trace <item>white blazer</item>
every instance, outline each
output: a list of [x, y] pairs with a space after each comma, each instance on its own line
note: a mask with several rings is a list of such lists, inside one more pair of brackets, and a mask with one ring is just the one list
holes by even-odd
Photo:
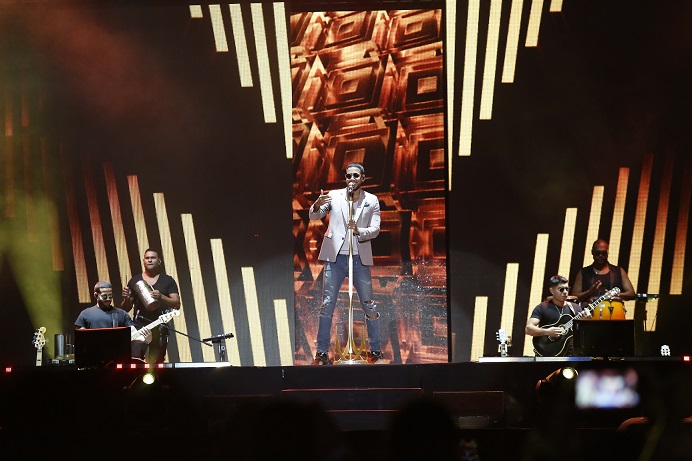
[[[328, 195], [332, 198], [331, 202], [322, 206], [319, 210], [314, 211], [314, 204], [310, 208], [308, 217], [312, 220], [323, 219], [329, 212], [329, 226], [323, 240], [319, 255], [318, 260], [334, 262], [347, 236], [347, 226], [349, 213], [348, 208], [347, 189], [331, 190]], [[374, 264], [372, 255], [371, 240], [377, 237], [380, 231], [380, 210], [379, 201], [376, 196], [361, 189], [361, 193], [358, 200], [354, 204], [354, 212], [353, 217], [358, 229], [358, 250], [361, 261], [364, 265], [372, 266]]]

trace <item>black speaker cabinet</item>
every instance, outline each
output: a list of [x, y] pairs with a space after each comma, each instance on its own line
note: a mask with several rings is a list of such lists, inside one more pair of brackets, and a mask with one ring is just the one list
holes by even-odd
[[576, 356], [607, 357], [632, 357], [635, 355], [634, 340], [634, 320], [576, 320], [574, 324], [574, 348]]

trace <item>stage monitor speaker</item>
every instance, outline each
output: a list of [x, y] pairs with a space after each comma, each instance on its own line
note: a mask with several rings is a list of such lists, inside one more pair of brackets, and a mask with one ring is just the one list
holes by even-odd
[[635, 355], [634, 350], [634, 320], [576, 320], [574, 324], [574, 345], [575, 355], [579, 356], [602, 357], [632, 357]]

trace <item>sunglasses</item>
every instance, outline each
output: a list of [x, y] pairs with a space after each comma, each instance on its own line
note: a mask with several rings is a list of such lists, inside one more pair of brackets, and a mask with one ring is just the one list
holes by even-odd
[[361, 176], [361, 174], [359, 173], [346, 173], [345, 176], [346, 179], [359, 179]]
[[604, 250], [600, 251], [594, 251], [592, 252], [594, 256], [604, 256], [608, 254], [608, 251]]
[[570, 287], [566, 287], [562, 286], [564, 287], [558, 287], [557, 289], [561, 292], [566, 293], [564, 292], [569, 292]]
[[99, 294], [98, 297], [102, 300], [113, 299], [113, 295], [111, 294]]

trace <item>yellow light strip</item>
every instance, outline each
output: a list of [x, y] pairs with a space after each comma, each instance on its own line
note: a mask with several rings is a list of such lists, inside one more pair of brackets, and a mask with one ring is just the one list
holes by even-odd
[[629, 168], [620, 168], [613, 213], [612, 224], [609, 242], [609, 260], [613, 265], [618, 265], [619, 256], [622, 236], [627, 192], [629, 176]]
[[459, 156], [470, 156], [471, 152], [475, 85], [476, 65], [478, 40], [478, 36], [480, 0], [469, 0], [467, 22], [466, 47], [465, 46], [464, 69], [460, 123]]
[[[181, 214], [181, 220], [190, 274], [192, 289], [192, 296], [196, 314], [199, 333], [202, 338], [211, 337], [212, 335], [207, 306], [203, 279], [193, 219], [191, 214]], [[215, 362], [215, 357], [214, 348], [206, 346], [202, 348], [203, 362]]]
[[505, 282], [503, 294], [503, 301], [500, 328], [504, 328], [509, 336], [513, 329], [513, 328], [517, 291], [519, 264], [517, 263], [508, 263], [506, 267]]
[[[223, 333], [232, 333], [237, 334], [237, 330], [232, 306], [228, 276], [222, 240], [220, 239], [211, 239], [210, 241], [217, 289], [223, 329]], [[238, 347], [232, 347], [228, 352], [227, 356], [231, 365], [241, 366]]]
[[27, 241], [34, 243], [38, 242], [36, 216], [36, 206], [34, 198], [33, 172], [34, 168], [32, 164], [31, 145], [31, 138], [28, 133], [24, 133], [21, 137], [22, 142], [23, 164], [23, 169], [24, 189], [23, 194], [27, 228]]
[[490, 7], [484, 69], [479, 119], [484, 120], [490, 120], [492, 116], [492, 112], [498, 55], [499, 33], [501, 22], [502, 0], [491, 0]]
[[456, 30], [456, 0], [446, 0], [445, 4], [446, 8], [445, 13], [446, 18], [445, 43], [447, 56], [445, 61], [447, 78], [447, 125], [448, 153], [447, 151], [448, 163], [448, 190], [451, 191], [452, 183], [452, 172], [454, 120], [454, 114], [455, 102], [454, 98], [455, 78]]
[[201, 5], [189, 5], [189, 9], [191, 18], [196, 19], [203, 18], [203, 13]]
[[557, 273], [569, 279], [570, 277], [570, 269], [573, 250], [574, 238], [576, 231], [576, 222], [578, 210], [577, 208], [567, 208], [566, 211], [563, 231], [561, 248], [559, 264]]
[[55, 205], [57, 202], [55, 183], [51, 179], [53, 174], [49, 174], [48, 161], [48, 149], [46, 143], [46, 139], [41, 137], [41, 149], [44, 185], [48, 197], [47, 212], [48, 229], [49, 229], [52, 260], [52, 268], [55, 272], [64, 270], [64, 260], [61, 243], [60, 234], [60, 223], [57, 208]]
[[280, 360], [282, 366], [289, 366], [293, 365], [293, 342], [291, 338], [289, 321], [286, 300], [282, 299], [275, 299], [274, 302], [276, 326], [277, 327], [278, 341]]
[[671, 276], [670, 294], [675, 295], [681, 295], [682, 291], [684, 276], [684, 267], [686, 251], [686, 245], [689, 221], [689, 213], [691, 204], [692, 188], [692, 162], [688, 157], [685, 161], [685, 168], [683, 174], [683, 182], [680, 193], [679, 209], [676, 230], [676, 235]]
[[89, 303], [91, 300], [91, 293], [86, 266], [85, 256], [76, 195], [73, 179], [69, 175], [69, 171], [64, 153], [61, 146], [60, 151], [62, 167], [63, 167], [67, 209], [72, 247], [73, 262], [75, 267], [75, 274], [77, 286], [78, 300], [81, 303]]
[[227, 52], [229, 51], [220, 5], [218, 4], [210, 4], [209, 9], [212, 29], [215, 41], [216, 51], [219, 52]]
[[149, 248], [149, 242], [141, 199], [141, 196], [137, 176], [132, 175], [127, 177], [131, 204], [137, 238], [139, 253], [139, 255], [143, 258], [146, 249]]
[[[549, 234], [537, 234], [533, 271], [532, 275], [529, 302], [526, 318], [528, 320], [534, 307], [541, 302], [544, 289], [546, 282], [545, 277], [547, 254], [549, 238]], [[532, 345], [532, 341], [525, 335], [523, 355], [528, 356], [534, 355]]]
[[5, 217], [15, 217], [16, 209], [15, 181], [14, 142], [14, 138], [9, 134], [5, 139], [5, 176], [4, 213]]
[[98, 280], [111, 281], [108, 265], [102, 226], [99, 210], [97, 193], [95, 185], [93, 181], [91, 172], [89, 171], [85, 161], [83, 165], [83, 171], [91, 226], [94, 254], [97, 268]]
[[[667, 226], [670, 192], [670, 185], [672, 181], [673, 157], [668, 157], [665, 162], [661, 181], [653, 243], [647, 293], [660, 293], [666, 230]], [[651, 321], [650, 331], [655, 331], [658, 305], [658, 301], [654, 299], [654, 302], [647, 303], [647, 321]]]
[[21, 107], [21, 124], [22, 128], [28, 128], [30, 124], [29, 94], [28, 84], [26, 78], [22, 78], [20, 87]]
[[647, 155], [643, 162], [637, 200], [637, 204], [632, 232], [632, 239], [628, 269], [628, 275], [636, 292], [638, 292], [639, 273], [640, 269], [645, 227], [651, 174], [653, 159], [653, 155]]
[[[165, 200], [163, 193], [154, 193], [153, 195], [155, 210], [161, 245], [161, 253], [163, 257], [165, 272], [180, 284], [173, 247]], [[181, 362], [190, 362], [191, 358], [190, 341], [178, 336], [176, 340], [179, 358]], [[176, 329], [183, 331], [187, 331], [183, 299], [186, 295], [180, 292], [181, 304], [181, 315], [177, 317], [173, 321]], [[167, 355], [167, 361], [171, 356]]]
[[246, 304], [246, 308], [250, 335], [250, 339], [254, 366], [266, 366], [266, 358], [265, 353], [261, 319], [258, 302], [257, 291], [254, 274], [254, 269], [251, 267], [241, 267], [241, 273], [243, 282]]
[[516, 62], [521, 24], [523, 5], [523, 0], [513, 0], [510, 13], [509, 27], [508, 28], [502, 78], [502, 83], [513, 83], [515, 75]]
[[13, 136], [13, 119], [12, 115], [13, 113], [12, 94], [9, 86], [7, 86], [4, 93], [4, 97], [5, 119], [5, 136], [9, 137]]
[[533, 0], [530, 12], [529, 20], [525, 45], [527, 47], [538, 47], [538, 39], [544, 1], [542, 0]]
[[120, 274], [120, 281], [124, 287], [132, 276], [130, 267], [129, 256], [122, 218], [121, 209], [115, 178], [111, 163], [104, 163], [104, 172], [111, 217], [115, 242], [116, 252]]
[[551, 2], [549, 10], [552, 14], [553, 13], [561, 12], [563, 3], [563, 0], [551, 0]]
[[585, 243], [583, 266], [591, 264], [592, 260], [591, 249], [594, 241], [596, 241], [599, 237], [600, 222], [601, 218], [604, 193], [604, 186], [594, 186], [588, 225]]
[[263, 14], [262, 4], [258, 3], [251, 3], [251, 10], [253, 22], [253, 27], [258, 68], [259, 73], [260, 89], [262, 97], [262, 104], [265, 123], [276, 123], [276, 112], [272, 84], [271, 70], [269, 64], [270, 57], [268, 53], [266, 38], [266, 33]]
[[277, 41], [277, 55], [279, 67], [280, 88], [281, 96], [283, 125], [286, 157], [290, 160], [293, 156], [292, 125], [292, 83], [290, 67], [290, 55], [288, 43], [288, 32], [286, 26], [286, 14], [283, 2], [274, 2], [274, 16]]
[[487, 322], [487, 314], [488, 296], [477, 296], [475, 300], [474, 315], [471, 352], [470, 362], [478, 361], [483, 355], [485, 338], [485, 333]]
[[246, 38], [241, 6], [240, 4], [229, 4], [232, 30], [238, 65], [241, 87], [253, 87], [253, 81], [249, 55]]

